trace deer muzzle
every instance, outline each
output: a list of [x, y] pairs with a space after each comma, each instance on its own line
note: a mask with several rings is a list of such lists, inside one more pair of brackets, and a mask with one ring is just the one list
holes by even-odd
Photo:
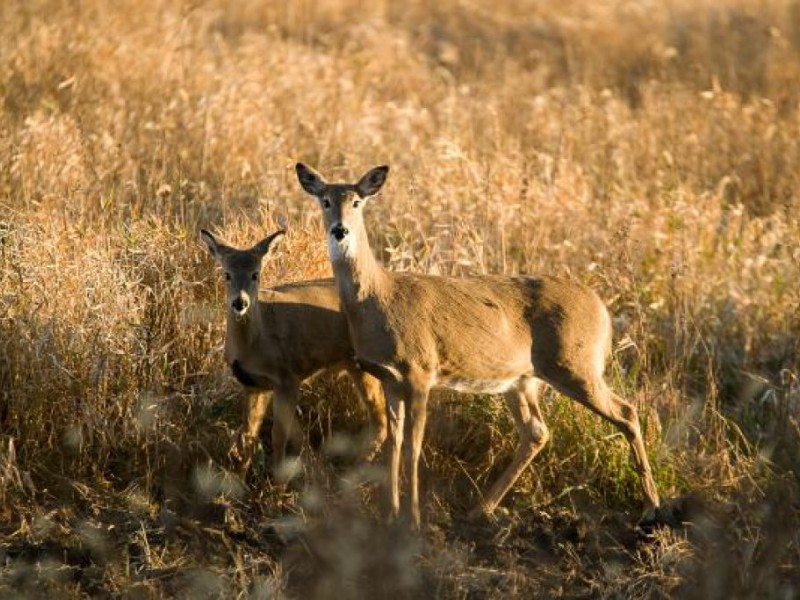
[[243, 293], [238, 296], [232, 301], [231, 307], [235, 314], [239, 316], [244, 316], [247, 312], [250, 306], [250, 298], [245, 294]]
[[349, 234], [349, 230], [341, 223], [337, 223], [331, 228], [330, 233], [337, 241], [341, 241]]

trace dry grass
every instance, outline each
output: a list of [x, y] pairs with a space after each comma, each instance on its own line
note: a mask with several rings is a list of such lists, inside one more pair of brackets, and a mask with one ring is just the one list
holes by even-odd
[[[800, 2], [751, 0], [646, 2], [333, 1], [329, 2], [28, 0], [0, 3], [0, 557], [0, 592], [5, 596], [156, 596], [351, 597], [398, 595], [441, 597], [796, 597], [800, 591], [800, 219]], [[291, 493], [279, 494], [269, 486], [264, 455], [247, 490], [225, 473], [238, 419], [238, 390], [222, 363], [222, 285], [195, 232], [202, 226], [216, 227], [233, 241], [250, 242], [287, 219], [291, 231], [283, 252], [266, 268], [265, 281], [301, 280], [330, 273], [315, 208], [299, 190], [291, 168], [298, 158], [345, 178], [384, 161], [393, 167], [386, 193], [368, 209], [373, 245], [392, 268], [445, 273], [558, 273], [588, 282], [604, 296], [616, 317], [615, 386], [639, 404], [661, 492], [679, 501], [687, 524], [643, 541], [631, 532], [639, 497], [623, 440], [583, 410], [551, 394], [546, 411], [554, 438], [490, 525], [468, 525], [461, 515], [513, 453], [513, 428], [498, 399], [441, 395], [433, 412], [424, 456], [426, 533], [417, 540], [381, 526], [373, 473], [322, 451], [334, 433], [356, 433], [364, 419], [344, 382], [319, 381], [305, 391], [303, 474]]]

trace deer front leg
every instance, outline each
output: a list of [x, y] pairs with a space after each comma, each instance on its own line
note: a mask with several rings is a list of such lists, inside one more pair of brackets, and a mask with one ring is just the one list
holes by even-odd
[[400, 509], [400, 459], [403, 442], [405, 414], [405, 401], [396, 393], [384, 386], [384, 394], [386, 399], [389, 440], [388, 452], [389, 498], [390, 509], [389, 514], [389, 521], [395, 521], [399, 517]]
[[409, 516], [412, 529], [419, 530], [420, 526], [419, 487], [419, 463], [426, 424], [428, 392], [427, 388], [420, 388], [414, 387], [407, 396], [408, 413], [406, 421], [407, 435], [410, 443], [406, 445], [405, 451], [406, 467], [406, 475], [410, 485], [408, 498]]
[[252, 463], [256, 445], [263, 420], [268, 404], [268, 395], [264, 391], [250, 388], [246, 388], [243, 400], [243, 429], [239, 437], [239, 464], [238, 473], [241, 478], [245, 479]]
[[273, 455], [273, 474], [279, 486], [285, 485], [289, 479], [285, 463], [286, 450], [289, 439], [296, 439], [296, 432], [294, 415], [296, 410], [299, 394], [299, 385], [293, 382], [275, 388], [273, 402], [273, 424], [272, 433]]
[[353, 381], [358, 395], [367, 411], [368, 419], [367, 431], [360, 455], [365, 462], [371, 462], [379, 451], [387, 437], [387, 424], [386, 405], [380, 381], [374, 377], [354, 368], [347, 370]]

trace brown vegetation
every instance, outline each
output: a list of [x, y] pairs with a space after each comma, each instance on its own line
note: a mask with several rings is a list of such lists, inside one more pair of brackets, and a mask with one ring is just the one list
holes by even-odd
[[[430, 597], [707, 597], [796, 595], [800, 589], [800, 169], [800, 2], [751, 0], [647, 2], [332, 1], [328, 2], [13, 0], [0, 3], [0, 572], [0, 595], [222, 596], [353, 597], [424, 593]], [[660, 492], [673, 499], [687, 524], [642, 538], [632, 532], [639, 496], [624, 440], [595, 417], [552, 393], [542, 403], [553, 439], [506, 500], [496, 523], [464, 523], [465, 509], [511, 459], [515, 430], [496, 397], [457, 403], [440, 393], [432, 405], [424, 452], [423, 535], [419, 540], [381, 526], [373, 470], [355, 465], [342, 442], [366, 421], [347, 382], [320, 380], [304, 390], [302, 467], [292, 491], [277, 493], [266, 476], [268, 441], [248, 488], [228, 474], [240, 390], [222, 361], [224, 285], [196, 234], [200, 227], [216, 227], [233, 243], [246, 244], [288, 221], [289, 238], [263, 275], [266, 284], [330, 275], [316, 208], [295, 183], [293, 165], [300, 159], [347, 180], [376, 163], [392, 164], [392, 179], [367, 216], [373, 243], [391, 269], [442, 273], [554, 273], [589, 283], [616, 315], [612, 385], [638, 405]]]

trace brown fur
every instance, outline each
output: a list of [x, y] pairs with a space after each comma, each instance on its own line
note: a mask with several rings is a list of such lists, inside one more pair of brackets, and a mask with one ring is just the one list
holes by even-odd
[[[379, 381], [357, 368], [348, 335], [347, 321], [339, 308], [339, 297], [333, 279], [287, 284], [261, 291], [253, 275], [260, 272], [262, 260], [277, 233], [248, 250], [238, 250], [219, 241], [205, 230], [200, 234], [228, 276], [228, 302], [225, 358], [247, 390], [244, 408], [245, 427], [240, 444], [241, 474], [245, 474], [251, 463], [256, 441], [267, 406], [266, 391], [272, 391], [274, 423], [272, 434], [275, 466], [279, 466], [283, 461], [288, 440], [292, 434], [300, 383], [322, 371], [347, 371], [354, 382], [359, 396], [367, 409], [370, 423], [364, 455], [370, 460], [380, 448], [386, 436], [385, 405]], [[262, 296], [242, 317], [231, 311], [232, 301], [238, 298], [254, 298]]]
[[553, 277], [480, 276], [460, 278], [388, 272], [375, 260], [370, 248], [361, 210], [367, 198], [378, 192], [387, 177], [388, 167], [377, 167], [366, 174], [357, 184], [327, 184], [315, 171], [298, 163], [298, 177], [303, 188], [318, 199], [323, 210], [330, 254], [356, 357], [366, 369], [381, 379], [389, 408], [389, 468], [392, 516], [400, 512], [399, 466], [404, 437], [411, 438], [404, 454], [410, 490], [407, 496], [412, 525], [419, 526], [418, 463], [425, 426], [427, 400], [430, 389], [440, 386], [463, 391], [504, 394], [520, 435], [520, 443], [513, 460], [472, 514], [491, 513], [550, 436], [538, 406], [538, 395], [545, 382], [614, 423], [628, 438], [646, 500], [646, 514], [657, 508], [659, 502], [634, 407], [616, 395], [607, 386], [602, 376], [612, 343], [609, 313], [597, 295], [584, 285]]

